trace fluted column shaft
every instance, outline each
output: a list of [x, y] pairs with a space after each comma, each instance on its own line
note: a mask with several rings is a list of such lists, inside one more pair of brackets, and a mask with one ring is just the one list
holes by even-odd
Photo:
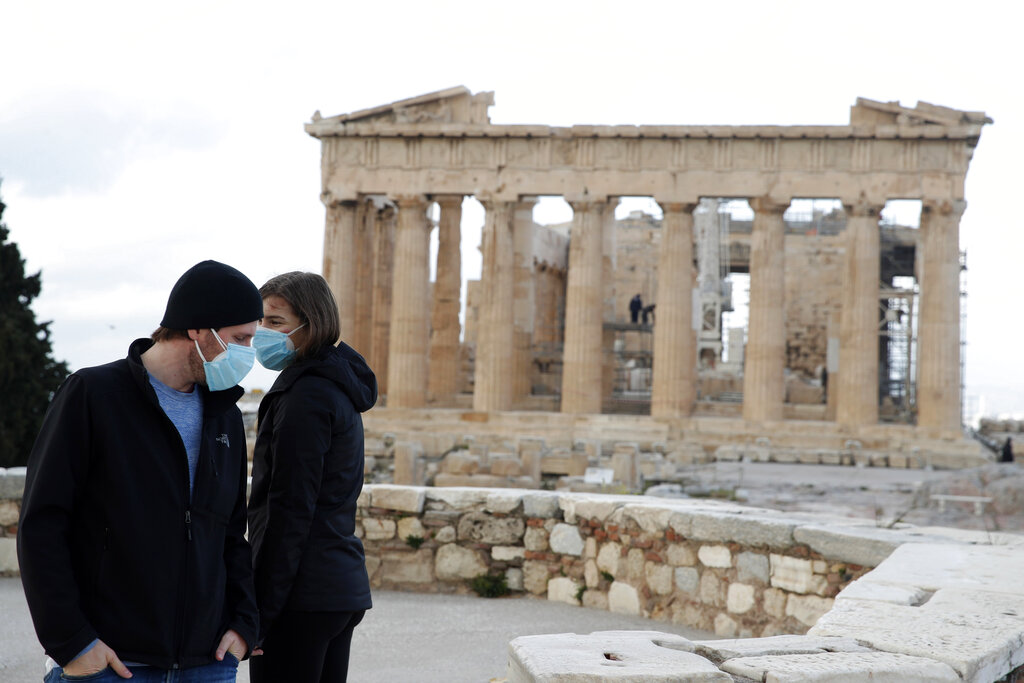
[[399, 211], [395, 237], [391, 319], [389, 347], [387, 407], [421, 407], [425, 405], [427, 385], [427, 328], [429, 275], [428, 225], [425, 214], [426, 202], [422, 196], [403, 196], [398, 198]]
[[789, 205], [776, 202], [767, 197], [751, 198], [750, 204], [755, 213], [751, 238], [748, 340], [745, 352], [743, 414], [745, 420], [757, 422], [779, 420], [783, 418], [785, 347], [785, 312], [784, 255], [785, 241], [783, 214]]
[[[602, 316], [603, 322], [612, 323], [616, 321], [616, 226], [615, 211], [620, 199], [610, 197], [604, 210], [602, 222], [602, 271], [603, 289]], [[614, 389], [616, 362], [614, 348], [616, 333], [614, 329], [606, 329], [602, 328], [602, 396], [611, 396]]]
[[433, 402], [450, 403], [459, 390], [459, 341], [461, 328], [459, 318], [461, 296], [461, 222], [463, 197], [458, 195], [436, 197], [440, 210], [436, 271], [431, 318], [429, 378], [429, 396]]
[[918, 250], [920, 286], [919, 306], [917, 405], [919, 426], [950, 431], [959, 430], [961, 425], [960, 393], [961, 381], [959, 223], [967, 202], [961, 201], [925, 201], [922, 210]]
[[859, 201], [843, 205], [848, 216], [845, 234], [845, 260], [840, 327], [839, 373], [835, 383], [837, 394], [837, 408], [836, 421], [841, 424], [855, 426], [876, 424], [878, 420], [879, 361], [878, 357], [879, 341], [880, 236], [878, 222], [882, 207]]
[[387, 206], [379, 213], [374, 240], [374, 271], [372, 317], [372, 334], [371, 353], [367, 360], [377, 376], [379, 394], [387, 395], [388, 382], [389, 338], [390, 334], [394, 252], [396, 213], [394, 206]]
[[534, 319], [536, 303], [534, 273], [534, 232], [533, 209], [537, 202], [536, 198], [524, 198], [515, 203], [512, 221], [514, 252], [514, 290], [515, 364], [512, 401], [514, 406], [528, 398], [532, 392]]
[[355, 201], [328, 201], [326, 205], [325, 236], [323, 259], [323, 275], [335, 297], [339, 310], [341, 338], [347, 341], [352, 340], [355, 332], [355, 295], [356, 265], [354, 255], [355, 224], [357, 210]]
[[606, 204], [602, 201], [569, 201], [575, 211], [570, 236], [569, 265], [566, 299], [561, 412], [574, 414], [600, 413], [602, 405], [602, 316], [603, 310], [602, 255], [603, 251], [602, 222]]
[[361, 355], [369, 353], [372, 341], [372, 323], [373, 239], [378, 213], [377, 205], [374, 201], [368, 200], [359, 203], [355, 225], [353, 248], [351, 257], [355, 265], [354, 330], [349, 342]]
[[661, 203], [663, 212], [662, 233], [657, 275], [657, 310], [654, 334], [653, 378], [651, 408], [651, 415], [655, 417], [679, 417], [689, 415], [692, 411], [695, 395], [696, 334], [693, 328], [692, 292], [695, 284], [693, 262], [693, 212], [695, 203]]
[[513, 202], [483, 199], [486, 215], [481, 244], [483, 257], [479, 311], [480, 321], [477, 338], [473, 407], [477, 411], [498, 411], [511, 409], [513, 373], [515, 368], [514, 343], [514, 294], [515, 272], [512, 227]]

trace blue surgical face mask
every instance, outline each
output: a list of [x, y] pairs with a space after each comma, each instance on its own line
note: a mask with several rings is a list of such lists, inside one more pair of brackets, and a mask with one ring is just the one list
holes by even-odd
[[282, 332], [259, 326], [251, 344], [255, 350], [257, 360], [266, 368], [270, 370], [281, 370], [294, 360], [296, 352], [290, 336], [306, 325], [302, 324], [286, 334]]
[[218, 391], [228, 389], [237, 385], [250, 371], [255, 363], [256, 351], [252, 347], [235, 344], [225, 344], [215, 330], [211, 329], [215, 337], [224, 350], [209, 362], [205, 359], [196, 339], [195, 344], [200, 357], [204, 362], [204, 367], [208, 388], [212, 391]]

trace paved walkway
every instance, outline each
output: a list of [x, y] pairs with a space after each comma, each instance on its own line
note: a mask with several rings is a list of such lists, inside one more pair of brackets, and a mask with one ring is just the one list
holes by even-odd
[[[355, 632], [349, 679], [352, 683], [481, 683], [505, 677], [508, 642], [518, 636], [549, 633], [588, 633], [601, 630], [654, 630], [678, 634], [691, 639], [711, 639], [714, 635], [676, 625], [536, 599], [518, 598], [490, 600], [465, 596], [446, 596], [378, 591], [373, 594], [375, 605]], [[35, 637], [20, 583], [16, 578], [0, 579], [0, 681], [7, 683], [38, 683], [42, 680], [44, 655]], [[247, 665], [243, 663], [238, 681], [248, 683]]]

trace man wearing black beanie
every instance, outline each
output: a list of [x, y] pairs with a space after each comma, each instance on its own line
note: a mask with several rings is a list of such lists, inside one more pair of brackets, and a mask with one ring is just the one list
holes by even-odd
[[19, 525], [18, 554], [23, 584], [38, 637], [52, 661], [46, 682], [89, 675], [89, 680], [163, 680], [167, 670], [180, 670], [182, 682], [234, 681], [238, 662], [247, 655], [258, 634], [249, 544], [245, 541], [247, 460], [244, 427], [236, 403], [244, 391], [237, 385], [253, 365], [254, 353], [249, 345], [263, 312], [257, 287], [238, 270], [216, 261], [202, 261], [182, 275], [171, 291], [160, 327], [147, 339], [133, 341], [125, 359], [73, 373], [56, 392], [30, 456]]

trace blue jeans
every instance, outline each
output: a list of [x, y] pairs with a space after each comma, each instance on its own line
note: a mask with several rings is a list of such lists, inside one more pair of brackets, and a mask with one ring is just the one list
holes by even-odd
[[226, 653], [223, 661], [188, 669], [168, 670], [150, 666], [128, 666], [134, 677], [127, 679], [122, 678], [110, 668], [85, 676], [65, 676], [61, 667], [55, 667], [44, 677], [44, 683], [58, 683], [62, 681], [86, 681], [90, 683], [123, 683], [128, 680], [134, 683], [235, 683], [239, 661], [230, 653]]

